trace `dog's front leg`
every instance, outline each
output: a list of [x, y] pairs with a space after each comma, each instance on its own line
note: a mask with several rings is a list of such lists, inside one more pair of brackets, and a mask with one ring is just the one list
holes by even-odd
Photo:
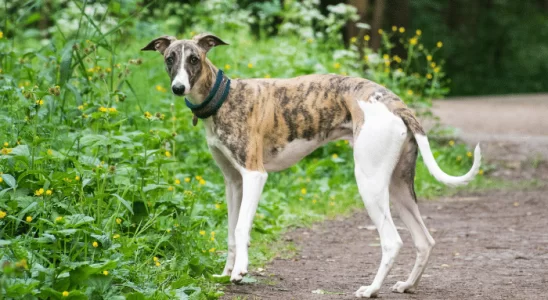
[[230, 276], [234, 266], [236, 253], [235, 231], [238, 220], [238, 215], [240, 210], [242, 199], [242, 177], [238, 174], [229, 173], [225, 174], [226, 196], [228, 212], [228, 251], [226, 264], [221, 276]]
[[250, 232], [253, 220], [263, 188], [268, 176], [266, 172], [252, 171], [244, 169], [241, 172], [243, 184], [243, 198], [235, 231], [236, 253], [236, 261], [231, 276], [231, 282], [240, 282], [247, 273], [248, 263], [248, 246], [250, 239]]

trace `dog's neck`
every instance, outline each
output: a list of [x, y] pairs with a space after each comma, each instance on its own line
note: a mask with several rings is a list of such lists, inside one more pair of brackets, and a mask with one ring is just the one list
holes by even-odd
[[205, 119], [214, 115], [225, 101], [230, 90], [230, 79], [224, 75], [223, 71], [218, 69], [208, 61], [206, 61], [207, 64], [198, 81], [194, 90], [190, 93], [189, 98], [185, 99], [186, 104], [192, 111], [194, 115], [193, 120], [193, 125], [197, 125], [197, 118]]

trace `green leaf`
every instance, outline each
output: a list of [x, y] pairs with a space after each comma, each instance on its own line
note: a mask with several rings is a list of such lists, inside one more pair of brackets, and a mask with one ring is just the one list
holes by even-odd
[[15, 179], [12, 175], [6, 174], [2, 174], [1, 176], [4, 181], [9, 186], [12, 188], [16, 188], [17, 184]]
[[68, 228], [69, 227], [78, 227], [88, 223], [92, 223], [96, 220], [92, 217], [81, 214], [73, 214], [75, 215], [66, 216], [65, 218], [65, 222]]
[[70, 77], [72, 73], [72, 67], [71, 69], [72, 59], [72, 49], [74, 44], [75, 43], [71, 41], [66, 44], [62, 51], [61, 61], [60, 66], [60, 73], [59, 84], [63, 86], [67, 82]]
[[117, 194], [111, 194], [114, 196], [120, 201], [120, 203], [124, 205], [128, 210], [132, 214], [134, 214], [132, 206], [130, 202], [124, 199], [120, 196]]

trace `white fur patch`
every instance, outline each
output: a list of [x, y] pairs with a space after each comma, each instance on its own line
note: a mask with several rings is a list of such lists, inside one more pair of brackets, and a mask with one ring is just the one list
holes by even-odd
[[184, 45], [182, 45], [181, 58], [180, 66], [176, 76], [173, 81], [172, 84], [172, 88], [176, 85], [182, 85], [186, 88], [184, 94], [188, 94], [190, 90], [189, 76], [185, 68], [185, 52]]

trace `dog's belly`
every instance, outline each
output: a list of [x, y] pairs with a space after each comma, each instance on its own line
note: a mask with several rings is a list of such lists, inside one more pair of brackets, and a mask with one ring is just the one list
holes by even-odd
[[[276, 149], [275, 154], [265, 155], [264, 158], [264, 167], [267, 172], [271, 172], [280, 171], [290, 167], [321, 146], [331, 141], [345, 139], [351, 142], [353, 138], [351, 130], [348, 125], [337, 129], [331, 132], [326, 139], [315, 138], [310, 140], [302, 139], [296, 139], [288, 143], [281, 149]], [[266, 149], [266, 153], [273, 153], [272, 149]]]

